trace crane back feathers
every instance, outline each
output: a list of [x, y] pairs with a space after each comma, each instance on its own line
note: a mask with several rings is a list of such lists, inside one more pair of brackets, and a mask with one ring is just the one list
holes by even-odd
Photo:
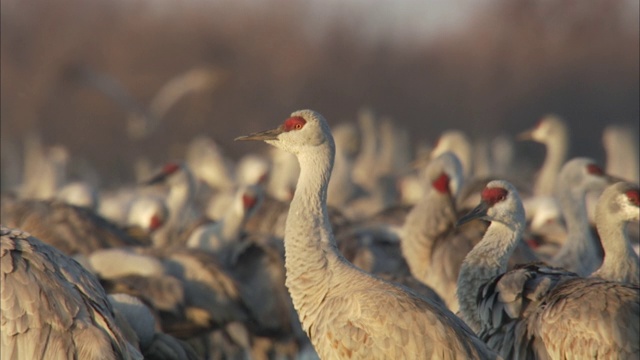
[[1, 314], [1, 359], [35, 359], [58, 358], [107, 359], [123, 359], [142, 358], [139, 352], [125, 341], [115, 322], [113, 310], [102, 288], [96, 279], [76, 262], [58, 251], [24, 232], [3, 227], [0, 229], [1, 261], [1, 295], [3, 307]]

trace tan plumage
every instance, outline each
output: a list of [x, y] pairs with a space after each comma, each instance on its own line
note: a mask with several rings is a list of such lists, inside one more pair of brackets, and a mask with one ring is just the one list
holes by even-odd
[[462, 168], [457, 156], [450, 152], [446, 152], [437, 157], [430, 162], [423, 174], [426, 190], [424, 196], [412, 209], [407, 216], [403, 228], [401, 246], [402, 252], [411, 270], [412, 275], [437, 291], [452, 311], [457, 311], [458, 304], [455, 292], [459, 267], [465, 255], [474, 245], [481, 233], [469, 233], [469, 229], [475, 228], [467, 226], [461, 231], [454, 227], [456, 217], [455, 198], [462, 180]]
[[596, 279], [585, 279], [565, 270], [536, 264], [532, 264], [516, 269], [496, 278], [481, 288], [481, 295], [478, 307], [483, 323], [479, 336], [504, 357], [511, 359], [538, 359], [585, 358], [627, 359], [640, 357], [640, 347], [637, 342], [640, 324], [640, 289], [636, 286]]
[[637, 341], [640, 331], [640, 287], [598, 279], [586, 279], [560, 268], [555, 268], [540, 264], [523, 265], [506, 273], [507, 260], [521, 237], [525, 224], [524, 210], [516, 189], [506, 181], [497, 180], [489, 183], [483, 192], [481, 204], [460, 221], [476, 218], [492, 221], [482, 241], [468, 254], [463, 263], [458, 282], [458, 294], [463, 318], [490, 347], [509, 359], [585, 359], [590, 358], [622, 359], [637, 358], [640, 354], [640, 346]]
[[567, 237], [562, 246], [549, 262], [555, 266], [561, 267], [574, 272], [582, 276], [587, 276], [600, 267], [602, 260], [602, 248], [601, 243], [590, 227], [587, 212], [586, 197], [589, 192], [601, 191], [609, 185], [611, 178], [605, 174], [593, 159], [582, 157], [576, 157], [565, 163], [558, 175], [557, 197], [567, 228]]
[[362, 227], [357, 223], [347, 226], [344, 230], [336, 231], [336, 237], [338, 248], [345, 258], [359, 268], [369, 273], [379, 274], [381, 273], [400, 276], [409, 276], [410, 272], [407, 264], [402, 255], [399, 236], [392, 231], [389, 227], [382, 225], [378, 228], [364, 226]]
[[168, 162], [157, 173], [142, 183], [149, 185], [162, 184], [168, 188], [168, 192], [165, 201], [169, 214], [167, 221], [158, 229], [153, 233], [152, 238], [154, 246], [159, 247], [169, 247], [184, 243], [191, 231], [201, 225], [204, 221], [201, 215], [201, 211], [196, 205], [196, 180], [187, 164], [183, 162]]
[[232, 321], [245, 321], [250, 317], [249, 312], [242, 300], [238, 283], [219, 263], [217, 257], [212, 253], [197, 249], [177, 248], [121, 248], [97, 251], [89, 257], [88, 262], [91, 268], [98, 274], [103, 285], [109, 293], [124, 293], [137, 297], [153, 310], [159, 313], [161, 326], [166, 333], [182, 339], [186, 339], [219, 328]]
[[303, 324], [311, 340], [322, 359], [402, 359], [416, 357], [428, 359], [462, 359], [491, 357], [490, 353], [466, 326], [452, 314], [443, 308], [426, 301], [416, 294], [383, 281], [371, 277], [369, 281], [362, 281], [355, 276], [352, 281], [346, 281], [329, 293], [312, 316], [317, 320], [307, 328], [303, 317]]
[[[424, 196], [413, 208], [407, 216], [402, 233], [402, 252], [413, 274], [416, 278], [434, 289], [445, 301], [451, 311], [457, 312], [459, 307], [456, 292], [459, 270], [466, 254], [480, 241], [487, 226], [485, 222], [478, 220], [459, 227], [455, 226], [457, 215], [455, 202], [462, 183], [462, 167], [456, 155], [451, 152], [445, 152], [429, 162], [423, 173], [426, 191]], [[527, 248], [522, 242], [518, 247], [518, 260], [532, 261], [536, 257], [526, 252]]]
[[[253, 215], [249, 218], [244, 227], [245, 231], [249, 233], [274, 236], [283, 239], [286, 221], [289, 211], [289, 203], [281, 201], [267, 195], [264, 199], [262, 204], [258, 207]], [[338, 208], [332, 207], [328, 207], [329, 215], [329, 219], [333, 226], [346, 226], [350, 221]]]
[[430, 155], [432, 159], [434, 159], [444, 153], [451, 152], [458, 158], [461, 164], [464, 178], [469, 179], [474, 176], [473, 149], [471, 142], [466, 134], [459, 130], [447, 130], [440, 135]]
[[632, 247], [627, 234], [627, 224], [632, 221], [638, 222], [640, 220], [639, 189], [637, 185], [625, 182], [619, 182], [608, 187], [600, 197], [596, 206], [596, 224], [604, 250], [604, 257], [603, 264], [591, 276], [613, 281], [625, 282], [640, 286], [640, 260]]
[[28, 360], [41, 359], [142, 359], [140, 353], [130, 344], [126, 342], [115, 322], [113, 310], [101, 286], [93, 276], [76, 262], [64, 255], [59, 251], [22, 231], [1, 227], [0, 232], [1, 285], [0, 296], [2, 300], [1, 325], [1, 345], [0, 356], [3, 360], [22, 359]]
[[[561, 219], [559, 208], [556, 197], [557, 179], [559, 173], [568, 156], [570, 145], [570, 135], [568, 127], [564, 119], [555, 114], [547, 114], [542, 117], [534, 127], [519, 134], [517, 139], [524, 140], [531, 140], [543, 144], [547, 150], [544, 161], [536, 174], [531, 196], [523, 196], [523, 203], [526, 210], [527, 219], [531, 221], [533, 230], [546, 232], [546, 229], [539, 229], [548, 219], [556, 221]], [[523, 186], [518, 186], [522, 196]]]
[[227, 209], [223, 217], [212, 223], [197, 227], [190, 234], [186, 242], [186, 246], [192, 248], [199, 248], [220, 254], [220, 258], [224, 259], [224, 254], [231, 247], [240, 240], [247, 220], [251, 217], [260, 206], [264, 197], [263, 191], [259, 185], [250, 185], [248, 186], [242, 186], [237, 190], [233, 201]]
[[170, 275], [180, 280], [184, 288], [184, 296], [185, 306], [184, 313], [177, 317], [167, 319], [163, 324], [165, 331], [179, 338], [188, 338], [206, 330], [217, 328], [233, 321], [246, 321], [249, 317], [249, 311], [242, 300], [238, 283], [218, 262], [217, 258], [214, 254], [196, 249], [177, 248], [173, 249], [148, 249], [137, 249], [148, 255], [153, 255], [159, 257], [164, 265], [166, 274]]
[[86, 256], [97, 249], [113, 247], [141, 245], [138, 241], [127, 235], [124, 231], [87, 208], [70, 205], [60, 201], [38, 200], [7, 200], [3, 199], [2, 206], [1, 221], [5, 226], [23, 229], [42, 241], [55, 247], [67, 255], [81, 254]]
[[265, 196], [264, 200], [260, 207], [257, 208], [255, 214], [249, 218], [245, 226], [245, 231], [252, 233], [273, 235], [282, 238], [284, 235], [284, 231], [289, 205], [288, 203], [281, 201], [269, 196]]
[[452, 359], [491, 358], [495, 357], [464, 323], [449, 311], [405, 288], [397, 286], [372, 276], [353, 266], [338, 252], [329, 221], [326, 201], [327, 189], [335, 153], [333, 138], [325, 119], [319, 114], [310, 110], [295, 111], [279, 128], [238, 138], [242, 140], [261, 140], [295, 154], [299, 161], [301, 170], [295, 194], [291, 203], [285, 231], [286, 283], [303, 328], [322, 359], [391, 359], [414, 358]]
[[98, 277], [105, 290], [108, 294], [121, 293], [132, 295], [143, 301], [156, 312], [169, 314], [177, 318], [183, 312], [186, 304], [184, 285], [182, 281], [176, 277], [165, 273], [165, 267], [161, 259], [151, 255], [139, 254], [130, 248], [98, 249], [87, 258], [87, 268], [91, 269]]

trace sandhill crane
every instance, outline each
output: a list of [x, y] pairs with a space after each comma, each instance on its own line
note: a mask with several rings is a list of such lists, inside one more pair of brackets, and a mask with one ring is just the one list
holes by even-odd
[[286, 284], [303, 327], [321, 358], [329, 359], [450, 358], [489, 358], [494, 356], [457, 317], [447, 310], [405, 288], [399, 287], [368, 274], [349, 263], [338, 251], [329, 220], [326, 202], [327, 190], [335, 153], [334, 141], [326, 121], [323, 116], [309, 109], [292, 113], [278, 128], [240, 137], [235, 140], [261, 140], [296, 155], [300, 165], [300, 175], [287, 219], [285, 232]]
[[138, 241], [125, 233], [122, 229], [98, 215], [89, 209], [71, 205], [58, 201], [23, 200], [7, 201], [2, 201], [1, 223], [7, 226], [20, 228], [32, 234], [44, 242], [54, 246], [65, 254], [70, 255], [80, 254], [87, 255], [96, 250], [102, 248], [143, 245]]
[[587, 214], [586, 199], [587, 193], [591, 191], [602, 191], [609, 183], [610, 179], [597, 164], [593, 159], [581, 157], [572, 159], [565, 164], [558, 175], [557, 188], [557, 198], [567, 226], [567, 238], [561, 248], [550, 261], [554, 265], [575, 272], [581, 276], [588, 276], [600, 266], [602, 261], [602, 249], [599, 240], [593, 233], [590, 227]]
[[[422, 175], [426, 183], [426, 194], [411, 210], [408, 214], [402, 230], [402, 252], [414, 276], [419, 280], [436, 290], [445, 301], [450, 310], [454, 312], [458, 311], [458, 301], [456, 291], [459, 269], [465, 256], [481, 239], [486, 227], [484, 223], [479, 221], [460, 228], [455, 227], [457, 216], [456, 198], [463, 183], [462, 167], [456, 155], [451, 152], [445, 152], [429, 162]], [[524, 244], [519, 245], [517, 260], [523, 262], [532, 261], [536, 259]]]
[[205, 207], [206, 216], [210, 219], [214, 220], [218, 220], [225, 216], [235, 199], [239, 188], [245, 186], [264, 185], [269, 177], [271, 167], [268, 159], [264, 156], [253, 154], [247, 154], [238, 161], [235, 167], [235, 181], [234, 186], [224, 189], [220, 189], [213, 194], [209, 199]]
[[196, 187], [195, 180], [191, 171], [184, 162], [170, 162], [165, 164], [159, 172], [150, 179], [144, 182], [147, 185], [152, 185], [160, 183], [166, 183], [170, 189], [166, 199], [166, 204], [169, 211], [169, 216], [168, 220], [164, 226], [154, 233], [152, 238], [155, 246], [168, 246], [180, 241], [190, 227], [200, 219], [200, 212], [195, 205], [195, 197]]
[[458, 269], [465, 255], [474, 245], [482, 230], [470, 237], [465, 233], [454, 234], [454, 227], [456, 219], [455, 197], [462, 182], [462, 168], [457, 156], [450, 152], [445, 152], [429, 162], [423, 176], [428, 183], [429, 188], [421, 201], [416, 204], [407, 215], [403, 228], [401, 246], [402, 252], [414, 276], [419, 280], [436, 290], [445, 301], [450, 310], [456, 312], [458, 307], [455, 292]]
[[430, 155], [431, 159], [433, 159], [446, 152], [452, 152], [457, 156], [462, 166], [463, 176], [465, 179], [469, 179], [474, 175], [473, 162], [473, 149], [470, 140], [464, 132], [457, 130], [447, 130], [440, 135]]
[[568, 128], [564, 120], [556, 114], [548, 114], [541, 118], [534, 128], [524, 131], [518, 135], [518, 139], [523, 140], [532, 140], [544, 144], [547, 151], [544, 162], [536, 178], [533, 191], [535, 196], [554, 196], [556, 187], [555, 187], [557, 175], [567, 159], [569, 148], [569, 137]]
[[3, 227], [0, 230], [1, 287], [2, 309], [0, 313], [0, 357], [7, 360], [20, 359], [142, 359], [142, 355], [125, 340], [115, 321], [113, 310], [104, 291], [94, 276], [74, 261], [57, 250], [20, 230]]
[[263, 199], [263, 195], [261, 187], [257, 185], [251, 186], [242, 186], [237, 191], [233, 202], [223, 217], [214, 223], [203, 225], [193, 230], [186, 243], [187, 247], [198, 248], [204, 249], [209, 251], [218, 252], [238, 241], [244, 228], [246, 222], [260, 206]]
[[533, 186], [533, 196], [523, 196], [523, 203], [525, 207], [527, 219], [531, 220], [533, 228], [537, 233], [543, 233], [547, 230], [540, 226], [545, 223], [559, 222], [560, 216], [559, 205], [555, 196], [557, 176], [567, 159], [570, 146], [570, 139], [568, 126], [562, 118], [555, 114], [547, 114], [540, 119], [533, 128], [524, 131], [517, 135], [518, 140], [531, 140], [545, 145], [546, 149], [545, 159], [536, 176]]
[[125, 227], [127, 233], [137, 238], [148, 238], [155, 231], [165, 224], [169, 216], [169, 212], [163, 199], [157, 196], [147, 195], [141, 195], [136, 197], [131, 201], [126, 218]]
[[530, 359], [601, 358], [622, 359], [637, 358], [640, 354], [640, 346], [637, 341], [640, 331], [640, 287], [597, 279], [582, 278], [565, 270], [538, 264], [525, 265], [507, 272], [507, 261], [518, 243], [525, 228], [524, 209], [518, 193], [510, 183], [502, 180], [489, 182], [483, 191], [481, 203], [471, 212], [460, 219], [459, 224], [477, 217], [492, 221], [483, 239], [466, 257], [460, 270], [458, 293], [461, 316], [490, 347], [509, 359]]
[[629, 221], [640, 221], [640, 200], [639, 189], [637, 185], [625, 182], [619, 182], [608, 187], [599, 198], [596, 208], [596, 225], [604, 251], [604, 260], [602, 266], [590, 276], [613, 281], [627, 282], [636, 285], [640, 285], [640, 268], [638, 256], [633, 249], [627, 235], [626, 226]]

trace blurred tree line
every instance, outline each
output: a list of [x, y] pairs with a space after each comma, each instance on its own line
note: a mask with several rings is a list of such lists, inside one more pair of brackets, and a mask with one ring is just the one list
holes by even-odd
[[[555, 112], [567, 119], [573, 132], [573, 153], [602, 159], [601, 129], [609, 123], [639, 123], [639, 34], [637, 9], [627, 1], [493, 1], [465, 25], [428, 41], [364, 41], [347, 15], [338, 14], [322, 28], [307, 26], [311, 9], [302, 2], [267, 1], [255, 8], [229, 1], [206, 1], [3, 0], [1, 4], [1, 139], [19, 144], [27, 133], [37, 130], [47, 144], [64, 144], [71, 152], [95, 165], [106, 182], [132, 180], [131, 159], [144, 154], [157, 163], [180, 155], [185, 144], [197, 134], [208, 134], [220, 144], [227, 155], [234, 157], [260, 148], [232, 143], [233, 137], [275, 125], [295, 109], [312, 108], [321, 112], [334, 124], [353, 119], [359, 108], [366, 105], [410, 129], [414, 141], [432, 141], [446, 128], [461, 128], [475, 137], [517, 132], [533, 125], [544, 113]], [[126, 135], [132, 109], [85, 81], [87, 68], [124, 92], [143, 114], [165, 83], [194, 67], [211, 68], [220, 76], [216, 84], [178, 99], [162, 116], [153, 132], [139, 140]], [[524, 151], [542, 152], [533, 145]]]

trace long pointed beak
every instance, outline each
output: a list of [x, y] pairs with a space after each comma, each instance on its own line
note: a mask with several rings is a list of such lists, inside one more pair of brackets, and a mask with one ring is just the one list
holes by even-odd
[[142, 185], [152, 185], [160, 183], [164, 181], [164, 180], [170, 175], [164, 172], [159, 172], [159, 173], [153, 176], [149, 179], [145, 180], [140, 183]]
[[253, 133], [248, 135], [238, 137], [233, 140], [235, 141], [255, 141], [274, 140], [278, 140], [278, 135], [283, 132], [282, 126], [277, 128], [260, 132]]
[[516, 139], [520, 141], [533, 140], [533, 130], [529, 130], [519, 133], [516, 137]]
[[472, 220], [476, 219], [481, 218], [487, 215], [488, 208], [489, 208], [487, 204], [483, 201], [481, 203], [470, 212], [462, 217], [457, 221], [456, 226], [460, 226]]

